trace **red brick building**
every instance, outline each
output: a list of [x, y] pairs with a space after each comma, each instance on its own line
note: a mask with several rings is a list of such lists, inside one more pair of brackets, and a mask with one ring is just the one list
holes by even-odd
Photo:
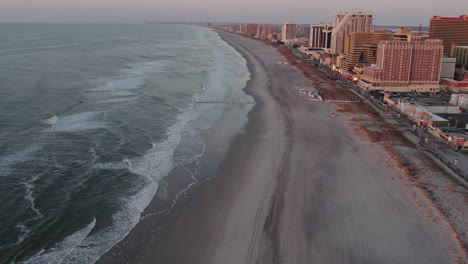
[[240, 27], [239, 31], [244, 34], [254, 36], [252, 35], [256, 35], [258, 30], [258, 24], [243, 24], [245, 25], [240, 25]]
[[442, 60], [443, 50], [442, 40], [431, 40], [407, 42], [391, 40], [379, 42], [377, 56], [377, 62], [375, 66], [364, 67], [359, 85], [366, 90], [378, 90], [400, 92], [438, 92], [440, 88], [439, 83]]
[[270, 25], [259, 25], [258, 28], [256, 35], [263, 39], [266, 39], [269, 38], [267, 37], [276, 33], [275, 27]]

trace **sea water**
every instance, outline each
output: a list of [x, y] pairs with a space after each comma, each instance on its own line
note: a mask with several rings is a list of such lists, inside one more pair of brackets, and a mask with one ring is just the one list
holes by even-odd
[[245, 59], [210, 29], [187, 25], [149, 24], [120, 25], [115, 24], [0, 24], [0, 263], [92, 263], [115, 244], [122, 240], [139, 221], [142, 213], [158, 190], [158, 183], [177, 165], [193, 162], [203, 155], [206, 143], [199, 133], [208, 129], [230, 106], [223, 104], [197, 104], [198, 101], [221, 102], [251, 102], [251, 98], [242, 91], [249, 77]]

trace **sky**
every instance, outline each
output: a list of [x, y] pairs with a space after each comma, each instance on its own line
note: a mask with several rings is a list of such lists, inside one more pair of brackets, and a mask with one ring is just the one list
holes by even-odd
[[374, 25], [416, 26], [420, 24], [427, 26], [432, 15], [450, 16], [457, 16], [468, 13], [468, 0], [333, 0], [329, 1], [299, 0], [285, 0], [281, 1], [263, 0], [113, 0], [0, 0], [0, 22], [104, 22], [129, 23], [150, 22], [203, 22], [278, 23], [286, 21], [291, 21], [302, 24], [312, 24], [322, 22], [332, 22], [334, 13], [345, 12], [368, 12], [374, 14]]

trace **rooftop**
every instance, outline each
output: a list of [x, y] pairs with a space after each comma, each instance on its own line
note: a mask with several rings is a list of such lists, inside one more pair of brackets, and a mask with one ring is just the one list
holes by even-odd
[[423, 115], [430, 116], [429, 119], [429, 120], [434, 121], [448, 121], [448, 120], [432, 113], [423, 107], [418, 106], [407, 103], [404, 103], [400, 105], [400, 108], [405, 112], [407, 111], [419, 116]]

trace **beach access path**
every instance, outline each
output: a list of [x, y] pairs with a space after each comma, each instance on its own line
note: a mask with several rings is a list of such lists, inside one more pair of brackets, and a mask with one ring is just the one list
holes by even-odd
[[293, 88], [297, 84], [308, 83], [295, 67], [283, 65], [276, 66], [277, 61], [284, 60], [274, 48], [257, 41], [229, 33], [219, 31], [220, 36], [246, 57], [252, 76], [246, 91], [254, 97], [257, 103], [249, 116], [249, 122], [244, 133], [237, 137], [220, 168], [220, 175], [205, 185], [194, 197], [191, 205], [182, 213], [174, 233], [168, 240], [156, 246], [150, 254], [151, 263], [335, 263], [450, 263], [454, 261], [432, 223], [425, 218], [408, 198], [400, 184], [382, 167], [364, 142], [351, 131], [345, 116], [330, 117], [335, 110], [333, 105], [325, 102], [307, 102], [298, 97]]

